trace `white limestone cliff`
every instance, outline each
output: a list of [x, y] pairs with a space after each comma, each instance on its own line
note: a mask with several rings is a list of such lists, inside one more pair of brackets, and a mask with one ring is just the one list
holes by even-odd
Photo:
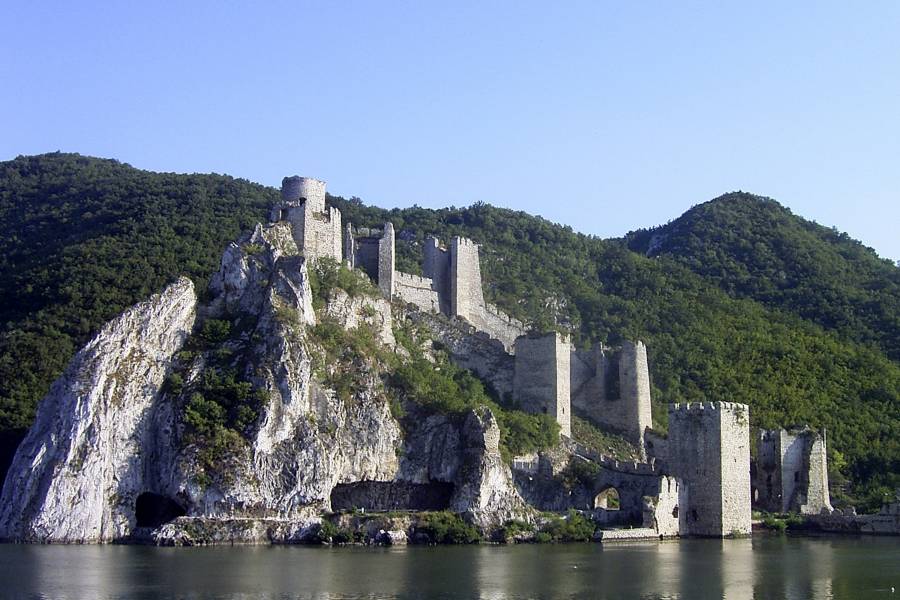
[[[345, 329], [370, 328], [388, 349], [395, 348], [390, 302], [378, 296], [353, 296], [333, 289], [318, 319], [314, 311], [306, 259], [299, 255], [289, 228], [282, 223], [258, 227], [226, 249], [210, 284], [211, 302], [197, 309], [192, 283], [184, 278], [110, 322], [79, 352], [39, 407], [37, 420], [15, 456], [0, 499], [0, 537], [13, 540], [55, 542], [99, 542], [126, 539], [138, 534], [162, 544], [230, 540], [238, 542], [298, 541], [330, 506], [334, 486], [358, 482], [453, 483], [450, 508], [481, 527], [495, 527], [528, 511], [499, 452], [500, 429], [490, 410], [407, 420], [405, 432], [392, 414], [380, 372], [367, 359], [353, 363], [355, 385], [348, 395], [328, 388], [312, 328], [323, 318]], [[256, 423], [211, 469], [180, 415], [214, 352], [235, 353], [231, 369], [266, 395]], [[220, 318], [233, 324], [236, 336], [223, 347], [190, 352], [187, 365], [175, 359], [194, 326], [195, 319]], [[137, 499], [147, 492], [179, 508], [185, 516], [170, 522], [138, 523]], [[174, 364], [183, 377], [181, 390], [167, 391], [164, 383]]]
[[134, 501], [144, 489], [145, 456], [166, 460], [153, 450], [161, 445], [152, 415], [173, 356], [188, 336], [194, 323], [196, 299], [192, 282], [183, 277], [162, 292], [125, 311], [122, 315], [108, 323], [74, 358], [38, 408], [35, 423], [21, 445], [8, 472], [0, 501], [0, 538], [21, 540], [83, 542], [112, 540], [127, 534], [134, 525]]

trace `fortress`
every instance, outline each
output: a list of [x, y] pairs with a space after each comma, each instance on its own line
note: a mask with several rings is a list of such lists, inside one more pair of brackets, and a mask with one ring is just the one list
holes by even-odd
[[[325, 204], [325, 182], [313, 179], [287, 176], [283, 181], [281, 201], [272, 209], [271, 220], [289, 222], [298, 248], [310, 262], [326, 257], [368, 273], [386, 299], [413, 306], [416, 319], [430, 328], [448, 350], [453, 361], [475, 373], [512, 404], [528, 412], [549, 415], [558, 422], [563, 443], [571, 450], [566, 459], [595, 463], [600, 472], [587, 488], [589, 498], [556, 497], [541, 489], [540, 477], [551, 478], [560, 470], [549, 456], [517, 457], [512, 464], [516, 482], [524, 498], [538, 509], [555, 510], [570, 506], [598, 511], [594, 517], [603, 522], [625, 517], [655, 524], [644, 532], [651, 537], [676, 534], [720, 537], [749, 534], [751, 495], [749, 409], [746, 405], [725, 402], [670, 405], [668, 438], [652, 432], [651, 393], [647, 348], [641, 341], [626, 341], [618, 348], [576, 349], [561, 332], [537, 333], [484, 300], [478, 244], [458, 236], [445, 246], [435, 236], [426, 237], [421, 277], [396, 270], [396, 231], [389, 221], [381, 230], [354, 230], [350, 223], [342, 224], [340, 211]], [[604, 428], [618, 433], [635, 445], [643, 461], [629, 465], [601, 455], [587, 456], [572, 439], [572, 411]], [[802, 506], [827, 506], [827, 478], [823, 488], [821, 475], [805, 476]], [[783, 440], [774, 447], [766, 436], [759, 446], [777, 459], [769, 470], [779, 470], [789, 453]], [[824, 469], [824, 440], [804, 454], [807, 468]], [[795, 493], [767, 491], [782, 484], [769, 478], [765, 501], [773, 506], [788, 494], [796, 505]], [[612, 488], [620, 496], [621, 513], [611, 516], [606, 499]]]

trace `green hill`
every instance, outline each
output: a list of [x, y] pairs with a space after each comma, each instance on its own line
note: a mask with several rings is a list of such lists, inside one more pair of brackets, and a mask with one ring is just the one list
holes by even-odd
[[668, 255], [734, 297], [754, 299], [769, 307], [788, 311], [836, 332], [847, 339], [876, 345], [895, 361], [900, 360], [900, 268], [841, 232], [798, 217], [771, 199], [740, 192], [727, 195], [694, 207], [668, 225], [629, 234], [627, 240], [629, 248], [652, 257]]
[[[802, 423], [829, 427], [831, 448], [857, 484], [856, 492], [875, 498], [900, 480], [900, 365], [891, 359], [897, 339], [889, 327], [897, 325], [897, 270], [855, 242], [795, 217], [775, 203], [750, 197], [733, 221], [693, 218], [694, 227], [708, 229], [701, 245], [665, 245], [646, 256], [655, 231], [633, 233], [625, 242], [585, 236], [531, 215], [480, 204], [467, 208], [386, 210], [365, 206], [357, 199], [330, 198], [354, 224], [373, 227], [391, 219], [398, 231], [399, 269], [416, 272], [424, 239], [431, 232], [445, 239], [461, 233], [483, 244], [482, 258], [487, 297], [514, 315], [544, 327], [571, 329], [577, 343], [615, 342], [626, 336], [647, 341], [657, 402], [724, 400], [750, 403], [753, 425], [769, 426]], [[278, 191], [224, 176], [160, 174], [137, 170], [117, 162], [63, 154], [24, 157], [0, 164], [0, 224], [6, 234], [0, 244], [0, 424], [8, 450], [31, 420], [35, 404], [78, 346], [106, 320], [183, 272], [203, 283], [214, 269], [225, 244], [265, 216]], [[808, 302], [797, 290], [834, 290], [848, 300], [844, 321], [825, 311], [834, 304]], [[777, 259], [730, 260], [743, 239], [754, 239]], [[778, 216], [781, 228], [754, 227], [755, 201], [763, 212]], [[766, 281], [783, 273], [797, 282], [765, 295]], [[712, 272], [707, 255], [695, 256], [701, 247], [731, 267]], [[804, 265], [823, 267], [810, 273], [796, 267], [798, 247], [811, 258]], [[655, 417], [664, 427], [665, 411], [656, 406]], [[722, 198], [705, 206], [731, 206]], [[860, 313], [854, 303], [871, 308]], [[850, 269], [856, 278], [839, 275]]]

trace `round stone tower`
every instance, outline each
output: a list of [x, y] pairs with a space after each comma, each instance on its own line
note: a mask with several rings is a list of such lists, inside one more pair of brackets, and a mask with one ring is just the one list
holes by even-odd
[[282, 182], [282, 202], [289, 205], [304, 202], [315, 212], [324, 212], [325, 206], [325, 198], [326, 182], [312, 178], [296, 176], [285, 177]]

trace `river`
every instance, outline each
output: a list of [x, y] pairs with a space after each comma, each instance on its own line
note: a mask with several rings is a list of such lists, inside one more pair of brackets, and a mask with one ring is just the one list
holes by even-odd
[[5, 598], [104, 599], [208, 598], [213, 599], [368, 599], [393, 598], [464, 599], [536, 598], [659, 599], [837, 599], [900, 598], [900, 538], [838, 538], [758, 537], [752, 540], [690, 540], [654, 543], [385, 548], [276, 546], [252, 547], [166, 548], [130, 546], [68, 546], [0, 545], [0, 595]]

